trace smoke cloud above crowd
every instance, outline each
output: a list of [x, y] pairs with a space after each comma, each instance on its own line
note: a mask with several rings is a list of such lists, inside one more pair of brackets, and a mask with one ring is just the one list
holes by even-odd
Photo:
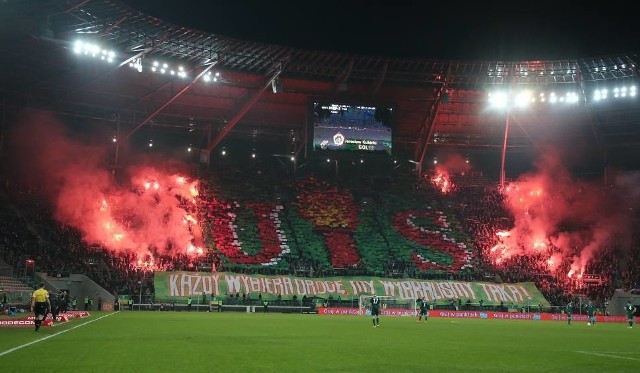
[[536, 163], [536, 171], [523, 175], [504, 189], [506, 207], [514, 218], [514, 227], [508, 232], [503, 232], [501, 250], [502, 258], [517, 254], [537, 254], [543, 251], [551, 255], [548, 261], [549, 269], [556, 269], [560, 263], [557, 259], [569, 260], [570, 265], [569, 276], [581, 276], [590, 260], [603, 250], [628, 246], [631, 240], [632, 224], [632, 212], [630, 208], [635, 203], [633, 190], [624, 185], [618, 185], [614, 188], [604, 185], [601, 180], [595, 181], [587, 181], [574, 178], [563, 165], [557, 153], [551, 149], [546, 149]]
[[14, 162], [23, 179], [50, 199], [56, 220], [79, 230], [87, 244], [99, 245], [114, 251], [130, 251], [137, 254], [138, 258], [153, 257], [154, 252], [168, 255], [201, 253], [202, 236], [196, 219], [195, 208], [199, 194], [197, 181], [186, 178], [178, 165], [167, 166], [144, 159], [121, 171], [125, 177], [118, 182], [107, 159], [109, 141], [104, 141], [105, 145], [93, 143], [84, 139], [77, 139], [50, 113], [30, 112], [22, 117], [12, 134], [21, 146], [14, 154]]
[[[168, 255], [188, 254], [201, 255], [203, 241], [196, 210], [199, 199], [198, 182], [185, 176], [182, 165], [166, 165], [166, 161], [154, 162], [144, 158], [119, 171], [123, 179], [116, 178], [107, 156], [112, 142], [105, 139], [99, 144], [79, 138], [50, 113], [31, 112], [22, 117], [11, 136], [20, 147], [14, 149], [14, 165], [21, 178], [44, 193], [50, 199], [56, 220], [79, 230], [87, 243], [102, 246], [114, 251], [133, 251], [139, 259], [158, 253]], [[510, 222], [509, 228], [504, 230], [493, 227], [495, 246], [484, 249], [496, 265], [514, 256], [530, 256], [544, 259], [550, 272], [578, 277], [587, 271], [589, 262], [608, 249], [630, 246], [634, 210], [640, 199], [640, 175], [624, 173], [606, 187], [601, 180], [589, 181], [576, 178], [565, 167], [558, 152], [548, 148], [541, 151], [532, 171], [505, 185], [501, 192], [504, 199], [504, 206], [490, 206], [504, 209]], [[427, 177], [444, 195], [455, 190], [454, 177], [470, 173], [473, 162], [457, 153], [440, 158]]]
[[[501, 192], [505, 206], [487, 206], [487, 208], [504, 208], [505, 214], [511, 222], [510, 229], [503, 230], [490, 226], [489, 232], [495, 232], [495, 246], [485, 249], [495, 265], [499, 265], [509, 258], [520, 256], [542, 258], [546, 263], [546, 269], [555, 274], [579, 278], [586, 271], [589, 261], [608, 249], [628, 247], [631, 241], [633, 209], [638, 207], [640, 199], [640, 174], [622, 174], [617, 176], [614, 185], [605, 186], [602, 180], [589, 181], [576, 178], [567, 170], [557, 149], [546, 147], [538, 157], [533, 171], [522, 175], [505, 185]], [[445, 195], [456, 188], [454, 184], [455, 176], [467, 175], [471, 170], [470, 163], [460, 154], [449, 154], [436, 164], [433, 173], [428, 176], [432, 184]]]

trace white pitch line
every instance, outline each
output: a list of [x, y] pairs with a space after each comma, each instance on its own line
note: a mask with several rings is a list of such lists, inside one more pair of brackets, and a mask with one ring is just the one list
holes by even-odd
[[640, 359], [636, 358], [627, 357], [614, 355], [602, 353], [593, 352], [581, 351], [575, 351], [579, 353], [592, 355], [605, 357], [609, 357], [619, 359], [624, 359], [629, 360], [640, 361]]
[[104, 318], [120, 312], [121, 311], [115, 311], [117, 312], [110, 313], [93, 320], [88, 321], [70, 328], [51, 335], [46, 336], [37, 340], [24, 344], [2, 352], [0, 352], [0, 357], [1, 357], [22, 348], [27, 347], [34, 344], [70, 331], [71, 330], [75, 329]]
[[628, 352], [608, 351], [592, 351], [589, 353], [594, 353], [613, 354], [627, 354], [636, 355], [640, 355], [640, 351], [632, 352]]

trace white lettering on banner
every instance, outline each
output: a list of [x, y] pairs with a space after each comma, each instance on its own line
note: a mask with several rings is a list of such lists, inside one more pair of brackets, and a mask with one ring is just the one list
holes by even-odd
[[243, 288], [244, 289], [243, 292], [248, 293], [250, 293], [251, 292], [250, 277], [243, 275], [242, 275], [239, 277]]
[[268, 278], [254, 277], [243, 275], [232, 276], [226, 275], [225, 280], [227, 285], [228, 293], [233, 294], [241, 292], [248, 293], [259, 293], [289, 295], [293, 294], [293, 285], [290, 278], [286, 277], [274, 278]]
[[190, 289], [190, 295], [192, 295], [196, 294], [196, 295], [200, 294], [199, 287], [202, 277], [200, 276], [188, 276], [195, 280], [196, 281], [192, 281], [192, 285]]
[[277, 294], [283, 295], [284, 290], [282, 284], [282, 278], [274, 278], [273, 281], [274, 292], [279, 293]]
[[439, 299], [437, 296], [432, 282], [426, 282], [423, 287], [424, 295], [428, 300], [434, 300]]
[[351, 280], [349, 282], [353, 291], [354, 294], [371, 294], [376, 291], [373, 283], [373, 281]]
[[413, 299], [424, 297], [431, 302], [462, 298], [474, 301], [481, 299], [491, 302], [510, 302], [523, 304], [533, 299], [523, 284], [498, 284], [449, 281], [390, 280], [382, 279], [369, 280], [360, 278], [356, 279], [343, 278], [339, 279], [330, 278], [326, 279], [309, 279], [284, 276], [278, 277], [256, 276], [228, 273], [213, 274], [180, 272], [166, 274], [165, 278], [167, 295], [171, 297], [183, 297], [204, 294], [213, 294], [219, 297], [226, 290], [228, 294], [247, 293], [260, 293], [270, 295], [290, 296], [294, 294], [301, 296], [319, 296], [324, 297], [329, 294], [347, 296], [353, 294], [371, 294], [376, 292], [380, 295], [392, 296], [402, 299]]
[[538, 314], [532, 313], [493, 313], [492, 316], [493, 319], [520, 319], [531, 320], [535, 319]]
[[512, 302], [515, 300], [505, 291], [505, 285], [486, 284], [481, 283], [479, 284], [483, 290], [487, 300], [490, 301], [505, 301]]
[[478, 312], [458, 311], [441, 311], [437, 314], [441, 317], [465, 318], [479, 318], [480, 314]]
[[471, 283], [452, 282], [452, 286], [454, 291], [456, 295], [456, 298], [461, 298], [476, 299], [476, 295], [474, 291], [473, 291], [471, 287]]
[[418, 289], [412, 294], [406, 294], [415, 299], [415, 298], [423, 296], [428, 300], [433, 301], [445, 299], [465, 298], [475, 300], [477, 296], [472, 288], [472, 283], [456, 282], [444, 282], [422, 281], [420, 282], [415, 282], [414, 289]]
[[449, 283], [445, 282], [438, 282], [437, 284], [441, 291], [441, 293], [444, 299], [447, 299], [454, 298], [455, 294], [454, 293], [451, 289]]
[[266, 292], [270, 294], [274, 294], [276, 293], [274, 289], [274, 279], [266, 278], [265, 279], [265, 284]]
[[413, 288], [410, 281], [403, 281], [399, 283], [399, 291], [402, 298], [409, 299], [414, 299], [415, 295], [413, 293]]
[[518, 302], [520, 302], [524, 300], [523, 296], [522, 295], [518, 290], [517, 288], [508, 287], [508, 286], [503, 285], [499, 287], [500, 291], [503, 296], [505, 301]]
[[259, 278], [249, 278], [251, 286], [250, 288], [250, 292], [256, 292], [261, 293], [263, 289], [262, 290], [261, 282]]
[[[297, 294], [304, 295], [322, 295], [330, 293], [336, 293], [346, 295], [349, 293], [343, 288], [342, 280], [332, 281], [304, 280], [294, 279], [295, 288]], [[369, 281], [372, 287], [374, 282]], [[364, 281], [360, 281], [360, 283], [367, 283]], [[289, 288], [291, 287], [289, 283]], [[361, 284], [357, 286], [362, 286]]]
[[283, 295], [293, 294], [293, 285], [290, 278], [286, 277], [282, 278], [282, 291]]
[[315, 295], [318, 293], [316, 288], [315, 286], [315, 282], [311, 280], [304, 280], [305, 286], [307, 290], [307, 293], [311, 295]]
[[388, 281], [381, 280], [379, 281], [383, 286], [383, 291], [385, 295], [391, 296], [395, 296], [395, 283]]
[[202, 293], [209, 294], [213, 293], [212, 292], [212, 278], [208, 276], [204, 276], [206, 277], [202, 277]]
[[360, 309], [344, 308], [324, 308], [322, 312], [323, 314], [336, 315], [359, 315], [362, 313], [358, 310]]
[[240, 292], [240, 276], [234, 275], [236, 276], [233, 276], [225, 275], [225, 280], [227, 284], [228, 294], [235, 294]]
[[[516, 286], [514, 286], [510, 285], [506, 287], [511, 291], [512, 297], [515, 302], [522, 302], [525, 300], [523, 294], [522, 295]], [[522, 289], [524, 292], [524, 288], [522, 287], [519, 288]], [[531, 297], [528, 297], [528, 299], [531, 299]], [[526, 295], [526, 290], [525, 293]]]
[[477, 299], [476, 293], [472, 290], [471, 283], [453, 282], [414, 281], [402, 281], [398, 282], [380, 281], [383, 287], [385, 295], [394, 296], [397, 294], [400, 298], [407, 299], [415, 299], [423, 296], [428, 300], [432, 301], [436, 300], [460, 298]]
[[34, 320], [22, 319], [18, 319], [16, 320], [0, 320], [0, 327], [24, 327], [31, 326], [35, 325], [35, 324]]
[[490, 301], [500, 301], [515, 302], [519, 303], [525, 301], [525, 296], [527, 300], [533, 299], [532, 298], [523, 286], [506, 285], [502, 285], [479, 283], [478, 285], [482, 288], [486, 297]]
[[295, 293], [302, 295], [306, 295], [306, 290], [305, 285], [303, 280], [296, 279], [294, 280], [295, 288]]
[[217, 295], [215, 296], [220, 296], [219, 277], [219, 275], [215, 274], [217, 275], [213, 275], [209, 276], [211, 277], [213, 281], [213, 285], [212, 294]]
[[181, 296], [190, 295], [191, 287], [191, 277], [192, 276], [183, 274], [181, 277], [180, 282], [180, 287], [179, 292]]
[[169, 295], [172, 296], [181, 296], [181, 295], [178, 290], [177, 281], [178, 275], [172, 274], [170, 275], [169, 276]]
[[218, 295], [220, 294], [219, 283], [219, 275], [204, 276], [183, 274], [173, 275], [169, 275], [169, 296], [175, 297], [179, 297], [193, 295], [198, 295], [202, 293]]
[[373, 279], [368, 281], [363, 281], [369, 288], [369, 293], [371, 293], [375, 292], [375, 287]]
[[533, 299], [532, 298], [530, 294], [529, 295], [527, 291], [524, 287], [524, 286], [521, 285], [517, 286], [520, 288], [527, 298], [529, 300]]

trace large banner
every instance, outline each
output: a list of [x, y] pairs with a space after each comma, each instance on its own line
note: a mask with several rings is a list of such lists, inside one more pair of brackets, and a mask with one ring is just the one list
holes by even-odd
[[531, 305], [549, 306], [549, 304], [533, 283], [522, 283], [500, 284], [481, 282], [469, 282], [441, 280], [395, 279], [372, 277], [345, 277], [307, 278], [291, 276], [277, 276], [249, 275], [226, 272], [209, 273], [177, 272], [154, 272], [155, 302], [171, 302], [184, 303], [188, 297], [199, 299], [213, 296], [222, 297], [239, 294], [245, 294], [256, 300], [259, 293], [263, 299], [272, 300], [280, 296], [284, 299], [291, 299], [295, 294], [299, 299], [305, 296], [347, 300], [357, 298], [361, 295], [377, 294], [402, 299], [413, 300], [424, 296], [431, 303], [449, 304], [453, 299], [476, 304], [482, 300], [485, 305], [496, 305], [503, 301], [504, 307]]

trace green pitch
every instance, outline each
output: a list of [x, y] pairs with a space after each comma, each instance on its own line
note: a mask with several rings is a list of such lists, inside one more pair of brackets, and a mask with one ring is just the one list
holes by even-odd
[[9, 372], [190, 372], [409, 372], [425, 371], [446, 372], [640, 372], [640, 324], [629, 330], [627, 324], [602, 323], [589, 327], [584, 323], [575, 322], [570, 326], [563, 322], [521, 321], [431, 318], [425, 323], [417, 323], [413, 317], [381, 317], [380, 328], [374, 328], [368, 316], [327, 316], [292, 314], [122, 311], [118, 313], [93, 313], [91, 317], [43, 328], [38, 334], [30, 328], [0, 328], [0, 367]]

